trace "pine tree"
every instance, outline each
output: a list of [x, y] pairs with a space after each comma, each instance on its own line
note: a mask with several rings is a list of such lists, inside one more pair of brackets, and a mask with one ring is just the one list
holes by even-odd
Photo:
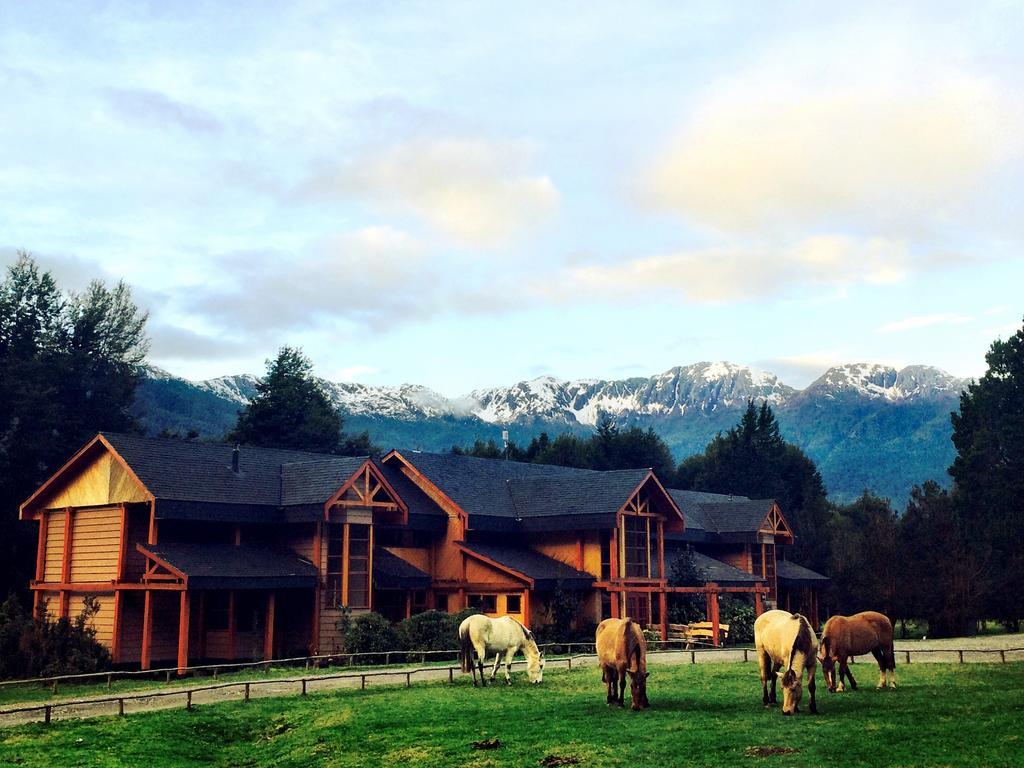
[[1016, 631], [1024, 614], [1024, 331], [1024, 327], [1005, 341], [995, 340], [986, 356], [988, 369], [982, 378], [961, 394], [959, 413], [952, 413], [953, 442], [958, 454], [949, 470], [954, 480], [954, 500], [973, 551], [986, 575], [984, 609], [987, 616], [998, 619]]
[[130, 412], [148, 345], [144, 330], [147, 317], [132, 302], [130, 290], [122, 282], [110, 290], [102, 282], [93, 282], [82, 295], [63, 294], [51, 274], [40, 269], [31, 256], [22, 252], [0, 285], [0, 594], [27, 586], [33, 552], [31, 527], [17, 523], [17, 505], [58, 468], [71, 452], [101, 430], [131, 431], [137, 426]]

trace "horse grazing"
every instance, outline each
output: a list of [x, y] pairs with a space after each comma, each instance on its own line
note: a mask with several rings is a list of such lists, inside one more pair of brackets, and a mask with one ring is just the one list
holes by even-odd
[[481, 684], [485, 686], [484, 662], [488, 654], [495, 653], [495, 662], [490, 679], [494, 681], [501, 659], [501, 653], [505, 654], [505, 680], [507, 685], [511, 685], [511, 666], [514, 656], [521, 650], [526, 658], [528, 678], [531, 683], [542, 682], [544, 661], [543, 654], [539, 649], [532, 632], [519, 622], [509, 616], [493, 619], [483, 615], [473, 615], [462, 621], [459, 630], [461, 667], [463, 672], [472, 672], [475, 687], [477, 668], [474, 664], [473, 657], [474, 650], [478, 659]]
[[[895, 659], [893, 643], [893, 628], [889, 619], [883, 614], [872, 611], [866, 611], [848, 617], [839, 615], [833, 616], [827, 621], [823, 629], [819, 655], [824, 679], [830, 692], [844, 691], [843, 678], [848, 679], [851, 689], [856, 690], [857, 685], [848, 667], [848, 657], [869, 653], [873, 655], [879, 666], [880, 675], [877, 688], [881, 689], [887, 684], [895, 689]], [[839, 670], [838, 681], [835, 670], [837, 662]]]
[[627, 672], [630, 678], [631, 692], [631, 709], [635, 711], [649, 707], [646, 689], [646, 682], [649, 675], [646, 669], [646, 643], [641, 627], [628, 619], [609, 618], [602, 621], [596, 630], [596, 652], [602, 668], [602, 681], [607, 684], [607, 703], [624, 707], [624, 692]]
[[[815, 694], [815, 680], [817, 641], [815, 634], [808, 621], [804, 616], [780, 610], [770, 610], [758, 617], [754, 625], [755, 645], [758, 656], [763, 693], [763, 702], [765, 706], [776, 703], [776, 681], [784, 664], [787, 668], [781, 676], [783, 691], [783, 715], [791, 715], [798, 711], [802, 695], [802, 676], [806, 672], [810, 697], [809, 712], [817, 714]], [[771, 676], [771, 695], [766, 684]]]

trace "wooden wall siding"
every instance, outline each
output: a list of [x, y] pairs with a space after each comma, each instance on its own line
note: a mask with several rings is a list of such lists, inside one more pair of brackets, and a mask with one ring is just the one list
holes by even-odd
[[146, 565], [146, 557], [137, 549], [136, 544], [148, 542], [149, 520], [150, 515], [148, 505], [133, 505], [128, 507], [128, 529], [126, 541], [126, 551], [124, 581], [140, 581], [145, 571]]
[[[96, 631], [96, 640], [109, 649], [113, 646], [114, 604], [115, 598], [113, 593], [101, 595], [95, 595], [100, 609], [87, 624]], [[84, 607], [84, 596], [75, 595], [70, 598], [69, 617], [73, 619], [80, 614]]]
[[[599, 535], [597, 531], [545, 534], [543, 538], [536, 538], [529, 542], [531, 548], [570, 566], [585, 571], [600, 579], [601, 571], [601, 556]], [[580, 560], [582, 542], [582, 565]]]
[[116, 579], [120, 546], [120, 534], [121, 512], [119, 507], [106, 507], [108, 508], [76, 510], [72, 516], [71, 581], [97, 583]]
[[45, 497], [38, 500], [38, 506], [50, 509], [61, 509], [65, 507], [79, 507], [98, 506], [123, 502], [142, 502], [148, 499], [145, 491], [128, 473], [121, 464], [108, 452], [104, 451], [63, 480], [55, 485]]
[[434, 572], [430, 575], [437, 580], [458, 580], [462, 578], [462, 551], [453, 542], [462, 540], [464, 536], [462, 521], [455, 514], [449, 514], [444, 538], [435, 544], [433, 555]]
[[143, 595], [141, 591], [133, 591], [129, 590], [122, 593], [121, 617], [120, 659], [122, 663], [132, 663], [137, 665], [140, 661], [141, 653], [143, 618]]
[[43, 610], [45, 610], [47, 617], [55, 621], [59, 616], [59, 593], [55, 592], [43, 592], [40, 597], [40, 604]]
[[741, 570], [750, 573], [749, 554], [746, 547], [737, 547], [722, 550], [714, 556], [717, 559]]
[[47, 528], [45, 545], [44, 582], [60, 582], [62, 575], [62, 563], [64, 544], [65, 511], [58, 512], [47, 512], [46, 521]]
[[466, 573], [466, 579], [469, 584], [488, 584], [495, 591], [506, 589], [514, 591], [520, 590], [525, 586], [523, 581], [516, 579], [502, 571], [496, 569], [490, 566], [467, 556]]
[[427, 548], [397, 547], [386, 547], [388, 551], [427, 574], [431, 573], [430, 561], [431, 550]]
[[[336, 653], [342, 650], [342, 637], [338, 629], [338, 622], [341, 616], [341, 610], [331, 608], [327, 608], [320, 611], [320, 653]], [[350, 615], [354, 617], [362, 613], [369, 612], [365, 609], [353, 609]]]
[[310, 523], [309, 524], [293, 525], [288, 527], [285, 538], [285, 546], [300, 556], [316, 563], [314, 556], [314, 524]]

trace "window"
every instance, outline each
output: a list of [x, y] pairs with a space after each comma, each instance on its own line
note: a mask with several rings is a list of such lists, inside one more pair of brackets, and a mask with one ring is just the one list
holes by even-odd
[[370, 526], [366, 524], [349, 524], [348, 606], [355, 608], [366, 608], [370, 606], [369, 580], [369, 560]]
[[421, 613], [427, 610], [428, 603], [426, 590], [416, 590], [412, 592], [411, 601], [411, 609], [413, 614]]
[[521, 595], [506, 595], [506, 613], [521, 613]]
[[601, 575], [601, 580], [607, 580], [611, 578], [611, 534], [607, 531], [601, 531], [600, 536]]
[[340, 524], [328, 524], [327, 529], [327, 539], [328, 543], [326, 581], [326, 606], [335, 607], [345, 604], [354, 608], [369, 608], [369, 593], [370, 577], [369, 570], [370, 528], [369, 524], [348, 524], [348, 531], [348, 593], [346, 602], [344, 591], [345, 541], [346, 525]]
[[762, 550], [762, 544], [755, 544], [750, 545], [751, 551], [751, 571], [753, 575], [760, 578], [764, 577]]
[[327, 545], [326, 590], [326, 606], [332, 608], [342, 605], [343, 597], [342, 593], [343, 575], [344, 529], [344, 524], [327, 524]]
[[469, 594], [468, 599], [469, 607], [478, 609], [485, 614], [492, 614], [497, 613], [497, 595], [473, 594]]
[[229, 628], [229, 610], [230, 600], [227, 592], [208, 592], [205, 598], [205, 626], [208, 631], [223, 631]]
[[602, 619], [611, 617], [612, 594], [606, 592], [601, 592], [601, 617]]

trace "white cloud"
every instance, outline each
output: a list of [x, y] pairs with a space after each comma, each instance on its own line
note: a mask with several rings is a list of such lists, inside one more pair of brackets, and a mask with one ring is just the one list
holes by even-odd
[[529, 172], [533, 152], [526, 143], [488, 141], [481, 139], [431, 139], [408, 140], [374, 152], [353, 163], [316, 172], [303, 186], [302, 195], [313, 197], [337, 196], [368, 199], [376, 207], [389, 211], [410, 211], [430, 226], [463, 243], [480, 246], [499, 245], [536, 226], [552, 215], [559, 205], [559, 194], [550, 177]]
[[959, 325], [970, 322], [974, 319], [965, 315], [953, 313], [939, 313], [933, 314], [909, 317], [883, 325], [876, 329], [876, 333], [889, 333], [907, 331], [939, 325]]
[[840, 236], [813, 236], [781, 249], [741, 245], [700, 249], [636, 258], [616, 264], [582, 265], [568, 267], [560, 280], [539, 282], [533, 287], [536, 293], [551, 299], [559, 297], [588, 298], [629, 297], [635, 299], [645, 299], [657, 294], [675, 295], [691, 302], [716, 303], [797, 294], [823, 288], [833, 289], [861, 283], [881, 285], [898, 282], [915, 269], [918, 262], [903, 243], [876, 238], [861, 240]]
[[984, 179], [1000, 171], [1008, 160], [1021, 158], [1021, 99], [993, 80], [941, 68], [937, 62], [900, 61], [897, 55], [880, 65], [869, 60], [870, 52], [849, 52], [851, 60], [842, 67], [826, 57], [811, 63], [767, 63], [732, 79], [713, 83], [690, 117], [654, 161], [643, 182], [645, 199], [656, 208], [678, 213], [689, 222], [732, 233], [788, 232], [835, 226], [838, 220], [850, 228], [903, 236], [929, 229], [980, 189]]

